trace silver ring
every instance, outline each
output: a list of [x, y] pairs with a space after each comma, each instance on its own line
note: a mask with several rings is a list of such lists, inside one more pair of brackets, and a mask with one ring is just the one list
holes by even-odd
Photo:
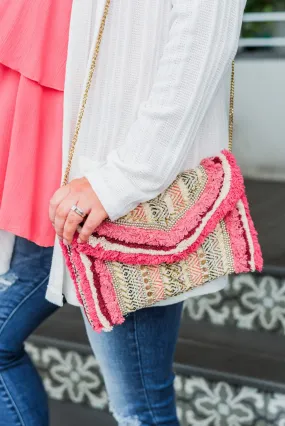
[[83, 218], [86, 216], [86, 215], [83, 210], [78, 207], [77, 205], [73, 205], [71, 208], [72, 212], [73, 211]]

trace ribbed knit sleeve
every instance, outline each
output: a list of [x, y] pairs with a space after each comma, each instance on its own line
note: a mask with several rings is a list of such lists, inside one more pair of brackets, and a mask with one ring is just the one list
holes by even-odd
[[85, 164], [85, 174], [102, 203], [112, 221], [131, 211], [140, 203], [156, 196], [168, 187], [182, 169], [185, 158], [191, 154], [191, 148], [198, 129], [217, 90], [228, 70], [237, 50], [245, 0], [173, 0], [169, 38], [164, 48], [148, 99], [140, 105], [137, 117], [130, 128], [124, 144], [115, 150], [111, 151], [104, 163], [97, 164], [93, 162], [89, 165]]

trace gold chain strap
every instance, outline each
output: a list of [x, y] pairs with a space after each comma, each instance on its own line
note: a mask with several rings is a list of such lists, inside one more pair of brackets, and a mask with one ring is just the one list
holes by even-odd
[[[63, 178], [63, 185], [66, 185], [68, 183], [71, 166], [74, 155], [76, 144], [77, 143], [80, 129], [87, 102], [89, 92], [91, 85], [96, 63], [98, 56], [101, 43], [106, 20], [108, 13], [111, 0], [106, 0], [104, 11], [99, 30], [99, 32], [91, 63], [90, 69], [88, 75], [86, 87], [83, 96], [83, 98], [78, 117], [74, 135], [71, 144], [69, 151], [67, 164]], [[233, 130], [234, 108], [234, 92], [235, 70], [234, 60], [232, 66], [231, 80], [230, 97], [229, 127], [229, 143], [228, 147], [229, 151], [232, 151], [233, 137]]]
[[230, 94], [230, 98], [229, 117], [229, 138], [228, 149], [231, 153], [232, 152], [233, 142], [233, 138], [234, 118], [234, 105], [235, 85], [235, 63], [233, 60], [232, 64], [231, 79]]
[[63, 185], [66, 185], [68, 183], [71, 166], [75, 150], [75, 147], [77, 142], [82, 121], [85, 109], [87, 102], [89, 92], [91, 85], [97, 59], [99, 52], [100, 47], [106, 20], [108, 13], [111, 0], [106, 0], [104, 11], [100, 26], [97, 40], [92, 59], [87, 81], [86, 87], [84, 92], [81, 106], [78, 117], [74, 135], [70, 146], [67, 164], [64, 175], [63, 180]]

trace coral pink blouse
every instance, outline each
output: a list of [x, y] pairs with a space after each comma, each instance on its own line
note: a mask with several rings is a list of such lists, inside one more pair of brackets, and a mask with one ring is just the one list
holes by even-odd
[[61, 161], [64, 81], [72, 0], [16, 0], [18, 1], [2, 0], [0, 4], [0, 167], [0, 228], [28, 239], [42, 246], [53, 246], [55, 234], [48, 217], [49, 199], [60, 185], [61, 173]]

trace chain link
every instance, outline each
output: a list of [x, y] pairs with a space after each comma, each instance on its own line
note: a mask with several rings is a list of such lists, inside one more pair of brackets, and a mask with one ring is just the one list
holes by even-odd
[[[77, 143], [83, 117], [85, 110], [92, 81], [98, 56], [101, 43], [106, 20], [108, 13], [111, 0], [106, 0], [105, 6], [99, 30], [99, 32], [91, 63], [90, 69], [88, 75], [86, 86], [83, 96], [82, 102], [78, 116], [77, 122], [74, 135], [71, 143], [69, 151], [67, 164], [63, 178], [62, 184], [65, 185], [68, 183], [72, 162], [74, 155], [76, 144]], [[235, 66], [233, 60], [232, 67], [230, 97], [229, 129], [229, 145], [228, 147], [229, 151], [232, 151], [233, 138], [233, 129], [234, 107], [234, 94]]]

